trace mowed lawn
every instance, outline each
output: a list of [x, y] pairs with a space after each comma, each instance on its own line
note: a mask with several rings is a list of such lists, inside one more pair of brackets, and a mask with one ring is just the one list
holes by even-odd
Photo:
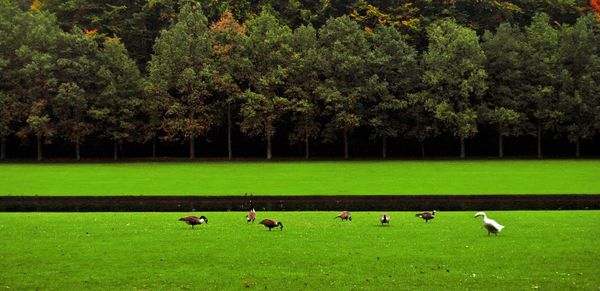
[[257, 195], [298, 195], [399, 194], [593, 194], [600, 193], [600, 160], [514, 160], [510, 161], [399, 161], [299, 162], [215, 162], [169, 163], [13, 164], [0, 164], [0, 195], [243, 195], [247, 193]]
[[396, 290], [440, 288], [447, 289], [503, 290], [548, 289], [556, 290], [577, 289], [597, 290], [600, 286], [600, 245], [596, 242], [600, 234], [600, 211], [495, 211], [487, 214], [507, 227], [497, 236], [488, 236], [479, 219], [473, 218], [474, 212], [439, 212], [436, 218], [427, 224], [409, 212], [391, 212], [391, 226], [380, 226], [376, 212], [355, 212], [351, 222], [335, 220], [333, 212], [258, 212], [258, 218], [275, 218], [283, 222], [285, 229], [269, 231], [260, 225], [246, 225], [243, 212], [203, 213], [209, 220], [209, 224], [192, 229], [176, 219], [188, 213], [0, 213], [0, 287], [7, 290], [40, 289], [72, 290], [93, 289], [183, 289], [206, 290], [238, 289], [301, 290], [344, 290], [353, 289]]

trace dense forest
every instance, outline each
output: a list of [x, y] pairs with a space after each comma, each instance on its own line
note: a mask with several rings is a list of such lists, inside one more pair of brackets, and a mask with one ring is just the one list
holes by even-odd
[[280, 157], [385, 157], [466, 156], [542, 156], [547, 152], [562, 156], [599, 155], [600, 109], [600, 1], [552, 0], [464, 0], [415, 1], [341, 0], [221, 0], [33, 0], [0, 0], [0, 159], [34, 158], [81, 158], [165, 156], [212, 157]]

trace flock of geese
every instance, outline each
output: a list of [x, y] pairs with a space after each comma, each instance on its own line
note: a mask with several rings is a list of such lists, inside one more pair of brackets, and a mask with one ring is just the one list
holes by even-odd
[[[484, 212], [477, 212], [474, 217], [482, 217], [483, 226], [488, 232], [488, 236], [492, 234], [496, 235], [505, 227], [494, 220], [488, 218]], [[197, 225], [208, 224], [208, 219], [204, 216], [187, 216], [179, 219], [179, 221], [183, 221], [194, 228]], [[283, 224], [277, 220], [271, 219], [265, 219], [259, 222], [271, 231], [274, 228], [279, 227], [281, 231], [283, 228]], [[422, 212], [415, 215], [423, 220], [427, 223], [430, 220], [434, 219], [436, 214], [436, 210], [429, 212]], [[341, 220], [352, 221], [352, 214], [348, 211], [341, 211], [334, 219], [340, 218]], [[257, 213], [253, 207], [246, 216], [247, 223], [254, 223]], [[384, 213], [380, 215], [380, 221], [382, 225], [389, 225], [390, 221], [390, 215]]]

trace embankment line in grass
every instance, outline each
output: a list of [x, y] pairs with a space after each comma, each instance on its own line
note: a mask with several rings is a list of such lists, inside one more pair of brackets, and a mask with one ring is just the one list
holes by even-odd
[[493, 210], [577, 210], [600, 209], [600, 194], [577, 194], [559, 195], [550, 195], [364, 195], [330, 196], [319, 195], [315, 196], [48, 196], [0, 196], [0, 211], [11, 212], [45, 211], [50, 212], [159, 211], [244, 211], [249, 210], [251, 201], [257, 210], [278, 211], [335, 211], [339, 210], [364, 211], [412, 211], [436, 209], [450, 211]]

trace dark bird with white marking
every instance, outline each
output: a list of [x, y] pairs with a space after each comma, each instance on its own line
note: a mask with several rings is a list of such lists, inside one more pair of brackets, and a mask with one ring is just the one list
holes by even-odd
[[199, 216], [201, 217], [195, 216], [187, 216], [179, 219], [179, 221], [183, 221], [194, 228], [196, 226], [194, 225], [199, 225], [204, 223], [206, 224], [208, 223], [208, 219], [204, 216]]
[[387, 214], [385, 213], [380, 216], [380, 221], [382, 225], [386, 224], [389, 225], [390, 221], [390, 216]]
[[426, 223], [427, 222], [432, 219], [434, 219], [436, 214], [436, 210], [434, 210], [430, 213], [431, 212], [424, 212], [416, 214], [416, 218], [417, 217], [424, 219]]
[[279, 226], [281, 231], [283, 228], [283, 224], [280, 222], [270, 219], [265, 219], [261, 221], [260, 224], [262, 224], [266, 227], [270, 229], [268, 230], [271, 231], [271, 229]]

